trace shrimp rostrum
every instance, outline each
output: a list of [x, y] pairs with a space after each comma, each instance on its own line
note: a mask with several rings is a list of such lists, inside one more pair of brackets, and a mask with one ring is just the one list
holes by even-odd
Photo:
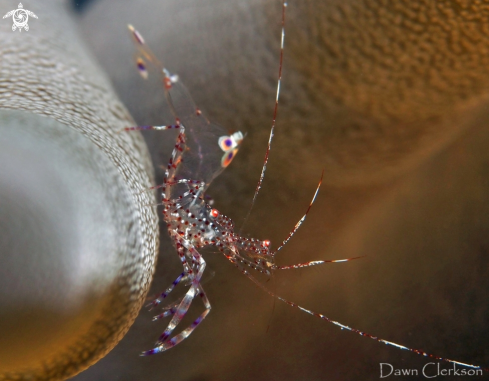
[[[382, 343], [435, 359], [477, 369], [483, 368], [438, 356], [391, 342], [336, 321], [322, 314], [314, 312], [285, 299], [271, 291], [255, 278], [248, 268], [270, 276], [275, 270], [295, 269], [329, 263], [350, 261], [359, 257], [333, 260], [322, 260], [283, 266], [275, 265], [275, 255], [290, 239], [303, 223], [317, 195], [322, 181], [322, 177], [305, 213], [278, 248], [272, 251], [270, 241], [244, 237], [236, 231], [234, 222], [228, 217], [223, 215], [208, 202], [205, 193], [211, 183], [234, 159], [244, 138], [243, 132], [229, 133], [223, 128], [208, 121], [195, 104], [177, 75], [171, 74], [149, 49], [140, 33], [129, 25], [129, 29], [138, 48], [137, 66], [142, 78], [148, 78], [148, 66], [156, 68], [163, 80], [165, 96], [174, 117], [174, 124], [156, 126], [126, 127], [125, 131], [140, 130], [177, 130], [178, 134], [172, 154], [165, 171], [163, 183], [150, 189], [161, 189], [161, 202], [163, 206], [163, 218], [184, 270], [164, 292], [150, 304], [153, 308], [164, 303], [163, 312], [152, 319], [172, 318], [152, 349], [141, 354], [150, 355], [168, 350], [186, 339], [210, 312], [211, 305], [202, 285], [202, 278], [206, 265], [200, 250], [208, 246], [214, 246], [249, 279], [271, 296], [291, 306], [346, 330]], [[282, 2], [281, 49], [277, 89], [270, 136], [261, 173], [250, 209], [253, 205], [263, 181], [272, 141], [277, 113], [283, 59], [285, 14], [287, 4]], [[205, 310], [185, 329], [177, 329], [192, 303], [197, 297], [202, 300]], [[184, 296], [169, 304], [163, 302], [180, 282], [189, 286]]]

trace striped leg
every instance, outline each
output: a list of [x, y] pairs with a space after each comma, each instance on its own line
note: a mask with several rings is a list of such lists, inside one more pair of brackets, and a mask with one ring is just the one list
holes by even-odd
[[161, 303], [163, 298], [164, 299], [165, 299], [182, 279], [185, 275], [187, 273], [183, 272], [173, 281], [173, 283], [162, 293], [161, 293], [159, 297], [152, 301], [148, 306], [150, 306], [154, 307]]
[[[200, 280], [205, 269], [206, 264], [203, 258], [195, 249], [186, 242], [182, 241], [183, 246], [187, 246], [191, 249], [192, 255], [198, 259], [198, 267], [199, 269], [192, 281], [192, 285], [176, 309], [171, 320], [166, 329], [159, 338], [155, 347], [151, 350], [142, 353], [143, 356], [150, 355], [162, 352], [175, 346], [188, 336], [202, 320], [203, 320], [210, 310], [210, 304], [200, 284]], [[202, 297], [206, 306], [206, 311], [190, 326], [175, 336], [171, 340], [169, 338], [176, 327], [181, 321], [187, 312], [193, 299], [194, 299], [197, 294]]]
[[152, 321], [154, 321], [162, 319], [166, 317], [174, 315], [177, 310], [177, 308], [183, 298], [183, 297], [176, 302], [163, 308], [164, 310], [164, 312], [160, 314], [153, 317]]
[[[197, 190], [201, 187], [203, 188], [205, 186], [205, 182], [200, 181], [196, 180], [183, 179], [176, 181], [168, 181], [162, 184], [153, 186], [142, 190], [139, 192], [142, 193], [160, 189], [163, 189], [163, 194], [167, 186], [170, 186], [178, 184], [187, 184], [194, 185], [193, 188]], [[171, 200], [171, 201], [175, 201], [178, 199], [173, 199], [175, 200]], [[156, 204], [159, 205], [163, 205], [161, 204]], [[207, 195], [206, 198], [208, 198]]]
[[186, 148], [185, 137], [185, 129], [183, 125], [180, 125], [177, 119], [177, 125], [180, 128], [180, 132], [177, 138], [176, 143], [172, 152], [172, 156], [170, 158], [169, 162], [165, 171], [165, 178], [164, 183], [174, 181], [174, 175], [177, 168], [181, 161], [181, 158]]
[[211, 310], [211, 306], [206, 294], [201, 285], [199, 284], [197, 288], [198, 295], [202, 298], [204, 305], [206, 309], [191, 325], [175, 336], [163, 344], [158, 348], [163, 347], [160, 351], [166, 350], [175, 346], [188, 337], [193, 331], [203, 320]]
[[177, 124], [173, 125], [153, 126], [136, 126], [126, 127], [120, 131], [118, 132], [127, 131], [134, 131], [153, 130], [162, 130], [177, 129], [181, 128], [181, 126]]
[[[158, 185], [153, 186], [143, 190], [141, 193], [150, 191], [159, 189], [164, 188], [168, 185], [173, 185], [181, 182], [169, 182], [168, 180], [168, 182]], [[188, 182], [192, 181], [193, 180], [188, 180]]]
[[[154, 126], [150, 125], [146, 126], [137, 126], [127, 127], [119, 131], [119, 133], [123, 131], [162, 130], [179, 129], [180, 131], [175, 146], [173, 150], [172, 155], [166, 168], [165, 168], [165, 179], [163, 184], [159, 185], [149, 188], [149, 190], [161, 189], [161, 188], [165, 189], [167, 185], [172, 185], [176, 183], [170, 181], [177, 167], [181, 160], [182, 153], [185, 148], [185, 128], [180, 123], [177, 118], [176, 124], [170, 125]], [[184, 180], [184, 182], [187, 181], [192, 184], [200, 182], [192, 180]], [[141, 191], [144, 192], [145, 190]]]
[[187, 261], [185, 253], [185, 248], [181, 243], [177, 241], [175, 246], [183, 267], [184, 269], [184, 273], [189, 277], [192, 279], [194, 272], [192, 269], [192, 267]]

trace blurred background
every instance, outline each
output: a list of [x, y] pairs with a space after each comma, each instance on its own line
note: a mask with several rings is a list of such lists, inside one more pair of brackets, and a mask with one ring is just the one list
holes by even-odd
[[[489, 151], [488, 106], [489, 82], [489, 8], [480, 2], [460, 1], [383, 2], [358, 0], [289, 1], [282, 91], [275, 139], [263, 188], [244, 231], [253, 238], [270, 239], [276, 248], [306, 209], [324, 167], [326, 179], [305, 224], [276, 260], [281, 265], [313, 260], [366, 256], [353, 262], [279, 273], [267, 285], [284, 297], [345, 324], [401, 344], [460, 361], [489, 366], [489, 314]], [[209, 193], [215, 199], [217, 208], [240, 225], [248, 210], [261, 168], [271, 123], [279, 58], [281, 5], [279, 1], [170, 0], [159, 1], [95, 0], [74, 7], [75, 19], [84, 40], [113, 83], [114, 88], [138, 124], [163, 124], [172, 122], [158, 77], [143, 82], [134, 68], [134, 48], [125, 27], [132, 22], [169, 69], [179, 74], [197, 103], [211, 120], [232, 130], [247, 131], [243, 146], [233, 164], [214, 182]], [[143, 309], [127, 335], [110, 354], [72, 380], [327, 380], [378, 380], [380, 362], [421, 370], [428, 359], [354, 335], [271, 299], [239, 273], [223, 256], [210, 250], [206, 254], [209, 275], [205, 287], [213, 310], [189, 339], [167, 353], [140, 359], [139, 352], [149, 349], [165, 327], [165, 322], [150, 322], [154, 313]], [[181, 271], [177, 256], [163, 228], [157, 271], [149, 295], [161, 292]], [[144, 135], [152, 154], [159, 182], [174, 143], [175, 135], [149, 132]], [[197, 300], [188, 314], [195, 318], [203, 309]]]

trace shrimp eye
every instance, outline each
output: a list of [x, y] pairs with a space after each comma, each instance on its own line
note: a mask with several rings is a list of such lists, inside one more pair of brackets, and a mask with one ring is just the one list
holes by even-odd
[[218, 144], [221, 149], [225, 152], [227, 152], [235, 148], [242, 142], [243, 138], [243, 134], [239, 131], [235, 133], [234, 133], [230, 136], [221, 136], [218, 140]]
[[237, 153], [238, 151], [237, 147], [236, 149], [226, 152], [223, 156], [221, 160], [221, 164], [223, 168], [226, 168], [231, 162]]
[[237, 144], [232, 136], [221, 136], [218, 141], [218, 144], [223, 151], [226, 152], [236, 147], [238, 145]]
[[270, 245], [270, 241], [268, 240], [264, 240], [262, 243], [263, 247], [264, 247], [268, 248]]
[[220, 214], [218, 210], [216, 209], [212, 209], [210, 214], [211, 214], [212, 217], [217, 218], [219, 215]]

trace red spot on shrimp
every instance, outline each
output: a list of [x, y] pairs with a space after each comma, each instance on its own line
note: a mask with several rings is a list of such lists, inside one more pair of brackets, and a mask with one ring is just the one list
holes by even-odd
[[164, 83], [165, 89], [169, 90], [170, 89], [172, 88], [172, 83], [170, 78], [169, 77], [165, 77], [163, 81]]

